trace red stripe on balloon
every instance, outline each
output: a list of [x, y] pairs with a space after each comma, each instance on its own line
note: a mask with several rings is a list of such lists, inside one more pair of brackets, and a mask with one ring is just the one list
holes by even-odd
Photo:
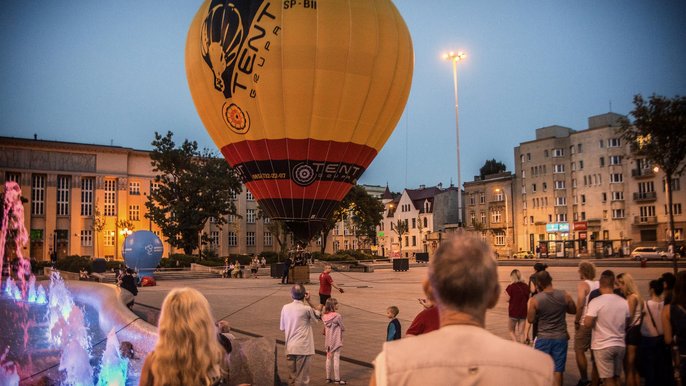
[[377, 150], [368, 146], [347, 142], [325, 141], [313, 139], [291, 139], [286, 138], [273, 140], [268, 139], [258, 140], [248, 140], [229, 144], [222, 147], [221, 151], [225, 158], [231, 166], [246, 162], [265, 160], [309, 160], [333, 162], [345, 162], [355, 164], [365, 168], [370, 164], [377, 154]]
[[344, 182], [326, 181], [316, 181], [310, 185], [304, 187], [296, 184], [290, 180], [260, 180], [246, 183], [247, 188], [251, 191], [257, 200], [272, 199], [280, 200], [285, 199], [331, 200], [336, 201], [342, 200], [349, 190], [352, 184]]

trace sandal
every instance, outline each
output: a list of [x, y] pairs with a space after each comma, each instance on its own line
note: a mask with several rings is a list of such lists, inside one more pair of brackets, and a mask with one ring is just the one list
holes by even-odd
[[333, 381], [333, 380], [327, 378], [326, 381], [327, 384], [330, 383], [334, 382]]
[[334, 383], [342, 385], [346, 385], [347, 383], [346, 381], [340, 380], [336, 380], [338, 381], [334, 381]]

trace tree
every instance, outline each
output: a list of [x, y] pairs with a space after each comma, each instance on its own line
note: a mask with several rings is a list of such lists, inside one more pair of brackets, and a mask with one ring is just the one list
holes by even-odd
[[98, 207], [98, 201], [97, 199], [94, 206], [93, 215], [93, 222], [90, 228], [95, 232], [94, 238], [95, 244], [94, 253], [95, 257], [99, 256], [99, 247], [98, 243], [99, 237], [99, 233], [102, 232], [106, 225], [104, 216], [101, 213]]
[[[674, 238], [674, 219], [672, 197], [672, 184], [674, 179], [682, 175], [686, 166], [686, 97], [676, 96], [672, 99], [653, 94], [647, 103], [639, 93], [633, 98], [634, 108], [629, 114], [635, 118], [632, 125], [627, 118], [622, 119], [619, 131], [623, 139], [630, 143], [635, 156], [642, 157], [661, 169], [665, 176], [670, 235], [669, 242], [672, 251], [676, 252]], [[673, 260], [674, 273], [677, 273], [677, 264], [676, 253], [674, 253]]]
[[280, 261], [281, 256], [286, 254], [288, 245], [287, 243], [290, 232], [287, 227], [285, 222], [280, 220], [269, 218], [258, 203], [258, 217], [263, 219], [264, 227], [271, 233], [273, 237], [276, 241], [279, 247], [279, 254], [277, 258]]
[[325, 222], [321, 232], [321, 252], [324, 253], [326, 246], [328, 235], [338, 222], [348, 219], [352, 222], [354, 234], [358, 239], [374, 240], [376, 236], [376, 226], [381, 222], [382, 218], [383, 206], [379, 200], [369, 195], [368, 193], [362, 186], [354, 185], [335, 209], [330, 219]]
[[480, 177], [483, 179], [486, 175], [493, 174], [501, 173], [506, 171], [506, 166], [504, 163], [494, 160], [496, 159], [492, 159], [486, 161], [484, 165], [480, 169]]
[[393, 228], [394, 232], [398, 235], [399, 245], [401, 257], [402, 257], [402, 237], [408, 230], [408, 226], [406, 221], [399, 219], [398, 219]]
[[168, 131], [165, 137], [156, 132], [152, 144], [154, 148], [150, 155], [154, 172], [158, 173], [155, 177], [155, 182], [159, 184], [158, 188], [152, 190], [146, 203], [148, 212], [145, 216], [158, 225], [169, 243], [174, 247], [183, 249], [185, 254], [190, 254], [199, 247], [201, 233], [208, 220], [213, 219], [219, 227], [226, 223], [226, 215], [236, 214], [236, 208], [231, 195], [241, 192], [241, 185], [236, 175], [226, 162], [207, 149], [199, 151], [197, 143], [186, 140], [178, 148], [173, 140], [173, 133]]

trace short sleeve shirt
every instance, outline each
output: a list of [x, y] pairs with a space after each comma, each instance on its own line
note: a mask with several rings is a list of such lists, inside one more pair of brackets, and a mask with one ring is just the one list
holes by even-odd
[[326, 272], [322, 272], [319, 277], [320, 286], [319, 291], [320, 294], [325, 295], [330, 295], [331, 293], [333, 280], [330, 275]]
[[587, 316], [596, 318], [595, 326], [593, 328], [591, 347], [594, 351], [611, 347], [625, 347], [625, 331], [626, 321], [629, 316], [629, 309], [627, 301], [623, 298], [615, 294], [602, 294], [589, 302], [586, 315]]

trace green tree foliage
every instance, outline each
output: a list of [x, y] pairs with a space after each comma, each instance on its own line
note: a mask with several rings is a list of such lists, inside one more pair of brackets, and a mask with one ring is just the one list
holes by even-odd
[[236, 214], [236, 207], [232, 200], [232, 193], [240, 193], [241, 185], [235, 173], [222, 158], [218, 158], [214, 153], [207, 149], [200, 151], [196, 142], [185, 140], [178, 148], [173, 140], [173, 133], [168, 131], [165, 137], [156, 132], [151, 155], [153, 171], [157, 173], [155, 180], [160, 186], [152, 190], [145, 205], [149, 212], [145, 215], [161, 228], [163, 235], [172, 246], [183, 249], [186, 254], [190, 254], [199, 247], [200, 234], [208, 220], [214, 219], [216, 226], [226, 224], [226, 215]]
[[483, 179], [486, 175], [493, 174], [501, 173], [506, 171], [506, 166], [504, 163], [494, 160], [496, 159], [492, 159], [486, 161], [484, 165], [480, 169], [480, 177]]
[[337, 222], [347, 219], [352, 222], [354, 233], [358, 239], [374, 240], [376, 236], [376, 226], [381, 222], [382, 218], [383, 206], [379, 200], [369, 195], [368, 193], [362, 186], [354, 185], [340, 203], [339, 203], [332, 216], [325, 224], [321, 232], [322, 243], [321, 244], [321, 252], [324, 253], [329, 232], [333, 229]]
[[[674, 251], [674, 223], [672, 197], [672, 184], [674, 179], [679, 177], [683, 174], [686, 167], [686, 97], [675, 96], [671, 99], [653, 94], [647, 101], [639, 94], [634, 97], [634, 108], [630, 114], [635, 119], [632, 125], [627, 118], [622, 120], [619, 132], [624, 140], [630, 143], [634, 156], [644, 158], [661, 169], [665, 175], [667, 190], [667, 203], [669, 216], [670, 238], [670, 245]], [[673, 268], [676, 274], [677, 268], [676, 253], [673, 262]]]

